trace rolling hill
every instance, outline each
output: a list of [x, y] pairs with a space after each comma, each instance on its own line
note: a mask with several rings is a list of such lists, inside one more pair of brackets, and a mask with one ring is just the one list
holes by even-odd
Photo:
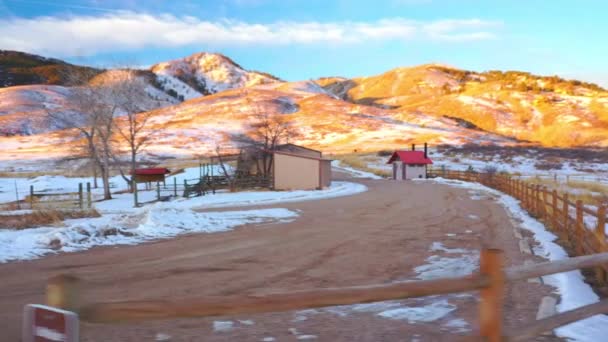
[[[237, 148], [230, 138], [234, 134], [246, 132], [255, 115], [262, 113], [284, 115], [300, 132], [292, 141], [334, 153], [399, 148], [411, 143], [453, 144], [576, 146], [600, 147], [608, 146], [608, 92], [596, 85], [549, 76], [538, 76], [522, 72], [473, 72], [436, 64], [394, 69], [380, 75], [357, 78], [330, 77], [307, 81], [285, 82], [268, 74], [246, 70], [228, 58], [219, 54], [199, 53], [185, 58], [157, 64], [146, 70], [113, 69], [101, 71], [88, 82], [94, 84], [108, 78], [118, 82], [133, 72], [150, 97], [141, 106], [150, 117], [148, 130], [155, 133], [146, 151], [150, 157], [160, 158], [212, 154], [218, 145], [229, 151]], [[70, 87], [38, 84], [0, 88], [0, 124], [4, 127], [17, 127], [17, 136], [0, 136], [0, 160], [57, 158], [69, 155], [77, 138], [72, 132], [59, 129], [44, 119], [47, 111], [71, 111]]]
[[494, 71], [478, 73], [435, 64], [430, 64], [409, 68], [398, 68], [376, 76], [349, 79], [337, 78], [324, 78], [316, 81], [327, 90], [349, 102], [399, 110], [422, 112], [438, 118], [452, 117], [470, 123], [471, 127], [478, 127], [486, 131], [548, 146], [604, 146], [608, 144], [608, 92], [597, 85], [573, 80], [565, 80], [555, 76], [538, 76], [523, 72], [511, 71], [506, 72]]

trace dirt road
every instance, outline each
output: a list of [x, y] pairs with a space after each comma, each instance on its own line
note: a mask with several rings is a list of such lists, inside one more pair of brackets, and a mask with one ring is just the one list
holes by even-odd
[[[70, 272], [88, 281], [85, 297], [95, 301], [189, 298], [209, 295], [256, 294], [294, 290], [384, 283], [424, 277], [433, 271], [431, 263], [438, 262], [449, 269], [451, 259], [457, 268], [473, 263], [482, 244], [497, 245], [505, 251], [507, 265], [522, 265], [526, 257], [520, 253], [508, 215], [492, 200], [471, 195], [468, 191], [425, 182], [397, 182], [385, 180], [355, 180], [368, 185], [369, 191], [348, 197], [270, 206], [299, 210], [300, 217], [290, 223], [242, 226], [231, 232], [208, 234], [195, 234], [141, 245], [97, 248], [85, 252], [60, 254], [33, 261], [0, 264], [0, 341], [19, 341], [22, 306], [27, 303], [42, 303], [46, 278], [58, 273]], [[477, 302], [476, 293], [397, 302], [386, 306], [370, 306], [213, 318], [168, 320], [116, 325], [82, 324], [82, 341], [153, 341], [171, 335], [171, 341], [391, 341], [416, 340], [421, 341], [450, 340], [458, 333], [469, 333], [477, 329]], [[521, 326], [534, 319], [541, 297], [552, 291], [544, 285], [522, 282], [509, 286], [506, 301], [506, 328]], [[437, 312], [445, 313], [437, 319], [428, 318]], [[425, 306], [423, 311], [411, 308]], [[423, 271], [414, 268], [426, 265]]]

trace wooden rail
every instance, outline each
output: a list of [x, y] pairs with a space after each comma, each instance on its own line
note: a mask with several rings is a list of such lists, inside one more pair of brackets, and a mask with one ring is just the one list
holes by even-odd
[[84, 321], [100, 323], [110, 323], [162, 319], [232, 315], [297, 310], [410, 298], [424, 296], [481, 290], [479, 313], [481, 338], [488, 341], [522, 341], [565, 324], [601, 313], [608, 313], [608, 303], [601, 302], [566, 312], [529, 324], [523, 329], [518, 329], [507, 334], [502, 332], [502, 300], [506, 283], [593, 266], [608, 262], [608, 253], [604, 253], [530, 265], [502, 268], [502, 251], [495, 249], [483, 249], [480, 258], [480, 272], [468, 276], [411, 282], [339, 288], [329, 288], [310, 291], [298, 291], [255, 296], [234, 296], [212, 297], [174, 301], [168, 300], [130, 301], [83, 304], [79, 294], [83, 282], [74, 276], [62, 275], [50, 279], [47, 288], [47, 304], [78, 312]]

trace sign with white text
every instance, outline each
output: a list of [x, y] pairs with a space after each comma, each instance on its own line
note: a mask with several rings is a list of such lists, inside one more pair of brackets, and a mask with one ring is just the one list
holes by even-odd
[[27, 304], [24, 309], [23, 323], [22, 332], [23, 342], [78, 342], [79, 338], [79, 326], [78, 315], [72, 312], [59, 309], [47, 306], [34, 304]]

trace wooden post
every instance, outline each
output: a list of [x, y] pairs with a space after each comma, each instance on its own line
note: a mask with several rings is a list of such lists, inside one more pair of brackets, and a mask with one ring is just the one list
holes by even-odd
[[188, 198], [189, 197], [187, 180], [185, 178], [184, 180], [184, 197]]
[[558, 205], [557, 203], [558, 199], [557, 190], [553, 190], [552, 193], [552, 206], [551, 221], [551, 225], [555, 231], [559, 231], [559, 227], [557, 223], [557, 211]]
[[177, 179], [176, 177], [172, 178], [174, 179], [174, 196], [177, 197]]
[[563, 227], [567, 241], [569, 241], [569, 228], [570, 224], [569, 207], [569, 197], [567, 193], [566, 192], [563, 196], [562, 213], [563, 223]]
[[490, 285], [481, 290], [481, 299], [479, 308], [480, 326], [480, 332], [483, 341], [494, 342], [499, 342], [502, 338], [502, 315], [504, 288], [504, 282], [503, 259], [502, 251], [498, 249], [482, 249], [480, 259], [480, 271], [481, 275], [488, 278]]
[[46, 289], [46, 304], [49, 306], [75, 312], [77, 312], [80, 306], [79, 299], [80, 287], [79, 285], [80, 281], [77, 277], [70, 275], [62, 274], [49, 278]]
[[[602, 204], [598, 207], [597, 214], [597, 226], [595, 231], [596, 237], [598, 240], [599, 248], [600, 250], [595, 252], [605, 252], [607, 249], [605, 226], [606, 220], [606, 206]], [[596, 268], [596, 278], [600, 284], [606, 284], [607, 279], [606, 276], [606, 272], [604, 268], [600, 266]]]
[[31, 209], [34, 209], [34, 186], [32, 185], [30, 185], [30, 203]]
[[583, 208], [583, 204], [581, 200], [577, 200], [576, 205], [576, 250], [578, 255], [584, 255], [583, 242], [583, 231], [584, 227], [583, 214], [584, 216]]
[[79, 204], [79, 208], [82, 209], [83, 209], [84, 206], [83, 185], [84, 184], [80, 183], [78, 185]]
[[160, 201], [160, 191], [161, 191], [160, 187], [160, 183], [161, 182], [157, 181], [157, 186], [156, 190], [157, 194], [157, 200]]
[[548, 215], [547, 214], [547, 206], [548, 202], [547, 198], [548, 194], [548, 190], [547, 187], [543, 187], [542, 189], [542, 193], [541, 208], [542, 214], [544, 219], [547, 219]]
[[90, 182], [87, 182], [86, 188], [87, 192], [87, 207], [89, 210], [92, 206], [92, 199], [91, 186]]

